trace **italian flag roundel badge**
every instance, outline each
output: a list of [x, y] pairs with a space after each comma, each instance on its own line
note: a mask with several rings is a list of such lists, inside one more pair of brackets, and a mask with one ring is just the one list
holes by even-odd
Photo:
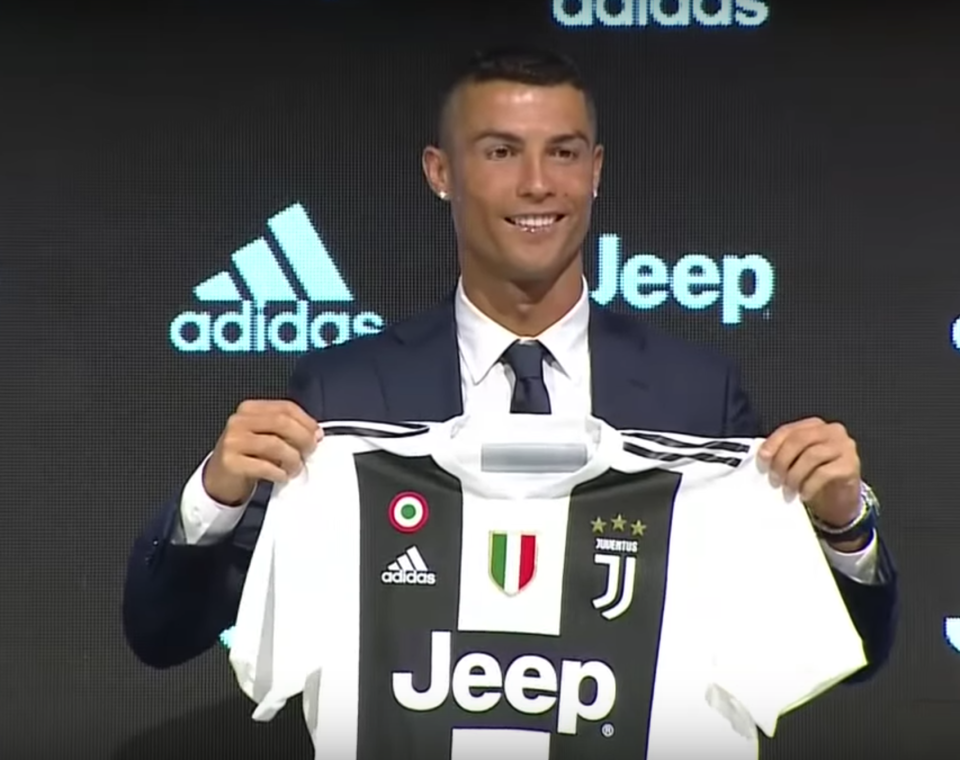
[[392, 526], [398, 531], [404, 533], [412, 533], [418, 531], [427, 521], [429, 514], [427, 502], [423, 496], [414, 492], [403, 492], [396, 495], [389, 504], [388, 516]]

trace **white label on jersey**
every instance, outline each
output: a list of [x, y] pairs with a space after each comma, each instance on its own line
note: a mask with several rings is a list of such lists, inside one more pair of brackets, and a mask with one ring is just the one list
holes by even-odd
[[416, 546], [412, 546], [393, 560], [381, 574], [381, 582], [385, 584], [398, 585], [436, 585], [436, 574], [431, 572]]
[[432, 572], [402, 571], [400, 570], [391, 571], [386, 569], [381, 575], [381, 580], [384, 584], [405, 585], [435, 585], [436, 581], [436, 574]]
[[600, 611], [603, 617], [608, 620], [612, 620], [626, 612], [632, 603], [635, 581], [637, 558], [633, 556], [623, 556], [615, 554], [603, 554], [599, 553], [594, 555], [594, 564], [607, 566], [607, 574], [605, 591], [601, 596], [592, 600], [593, 606]]
[[639, 543], [633, 540], [602, 538], [595, 538], [596, 543], [595, 548], [598, 551], [608, 551], [629, 553], [636, 554], [638, 551]]
[[[393, 693], [398, 703], [411, 711], [429, 711], [440, 707], [451, 693], [456, 704], [467, 712], [485, 712], [495, 707], [503, 697], [516, 712], [532, 715], [542, 714], [556, 708], [558, 734], [577, 734], [578, 720], [599, 721], [609, 715], [616, 701], [616, 678], [609, 666], [600, 661], [563, 660], [559, 675], [550, 661], [538, 655], [521, 655], [511, 662], [504, 673], [500, 662], [487, 653], [467, 653], [451, 668], [451, 632], [434, 630], [431, 635], [431, 669], [429, 687], [423, 692], [414, 689], [412, 672], [396, 672], [392, 674]], [[580, 685], [589, 678], [596, 683], [596, 696], [592, 703], [584, 704], [580, 698]]]

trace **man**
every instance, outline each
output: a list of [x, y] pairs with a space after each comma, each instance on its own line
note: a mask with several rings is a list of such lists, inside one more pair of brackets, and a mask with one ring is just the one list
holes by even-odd
[[[272, 485], [295, 476], [320, 437], [317, 420], [440, 421], [462, 413], [517, 411], [592, 413], [620, 429], [648, 429], [707, 436], [759, 437], [761, 431], [732, 364], [708, 351], [674, 340], [635, 319], [606, 312], [590, 304], [582, 269], [582, 252], [603, 163], [593, 102], [572, 64], [556, 55], [534, 51], [501, 51], [477, 57], [449, 90], [441, 115], [439, 145], [425, 148], [422, 165], [431, 190], [452, 208], [462, 277], [455, 293], [436, 308], [375, 335], [302, 357], [292, 375], [288, 400], [246, 400], [229, 419], [214, 449], [176, 499], [166, 504], [135, 543], [129, 563], [123, 610], [125, 634], [137, 657], [155, 667], [170, 667], [194, 658], [215, 644], [219, 633], [235, 622], [243, 582]], [[841, 425], [810, 418], [780, 427], [767, 440], [762, 454], [773, 481], [799, 494], [809, 511], [871, 664], [854, 678], [866, 678], [888, 657], [895, 629], [896, 572], [874, 525], [876, 504], [871, 491], [862, 483], [856, 445]], [[519, 352], [531, 366], [520, 370]]]

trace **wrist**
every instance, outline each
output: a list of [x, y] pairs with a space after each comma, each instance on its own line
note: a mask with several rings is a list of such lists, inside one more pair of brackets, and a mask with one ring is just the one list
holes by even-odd
[[204, 468], [202, 479], [202, 484], [205, 492], [210, 499], [220, 505], [233, 508], [241, 507], [248, 502], [256, 488], [256, 482], [251, 483], [245, 479], [227, 478], [217, 478], [215, 468], [209, 468], [209, 461]]
[[864, 507], [862, 499], [859, 499], [854, 509], [846, 514], [840, 519], [825, 520], [817, 516], [814, 518], [815, 524], [822, 527], [826, 530], [834, 531], [840, 533], [850, 528], [862, 515]]
[[861, 483], [861, 494], [859, 510], [846, 525], [832, 525], [822, 520], [811, 511], [809, 515], [815, 531], [820, 538], [839, 551], [852, 552], [858, 551], [868, 544], [874, 533], [879, 512], [879, 502], [871, 488], [865, 483]]
[[860, 552], [868, 545], [871, 539], [871, 535], [865, 535], [849, 541], [837, 541], [825, 539], [827, 544], [833, 549], [839, 552], [849, 554]]

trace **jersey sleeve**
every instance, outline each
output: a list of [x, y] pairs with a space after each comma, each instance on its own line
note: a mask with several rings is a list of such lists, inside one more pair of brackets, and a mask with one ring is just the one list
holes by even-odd
[[281, 517], [281, 509], [271, 509], [266, 512], [245, 578], [236, 621], [232, 633], [229, 659], [238, 684], [242, 692], [259, 704], [272, 688], [274, 675], [273, 662], [274, 639], [273, 635], [275, 602], [274, 566], [276, 553], [277, 525]]
[[773, 488], [751, 455], [728, 483], [737, 485], [730, 497], [740, 500], [732, 511], [734, 518], [725, 525], [726, 544], [733, 550], [718, 556], [724, 588], [714, 614], [719, 622], [714, 661], [716, 679], [707, 699], [725, 714], [744, 714], [769, 737], [773, 737], [779, 717], [808, 702], [866, 665], [862, 642], [851, 619], [805, 509], [798, 498], [787, 501], [782, 489]]
[[330, 653], [328, 643], [330, 626], [329, 609], [336, 609], [336, 596], [344, 590], [334, 569], [351, 511], [342, 491], [353, 473], [353, 439], [343, 437], [322, 442], [297, 476], [273, 490], [243, 588], [230, 659], [241, 690], [257, 704], [252, 717], [259, 721], [270, 721], [292, 697], [302, 692], [310, 679], [318, 677]]

